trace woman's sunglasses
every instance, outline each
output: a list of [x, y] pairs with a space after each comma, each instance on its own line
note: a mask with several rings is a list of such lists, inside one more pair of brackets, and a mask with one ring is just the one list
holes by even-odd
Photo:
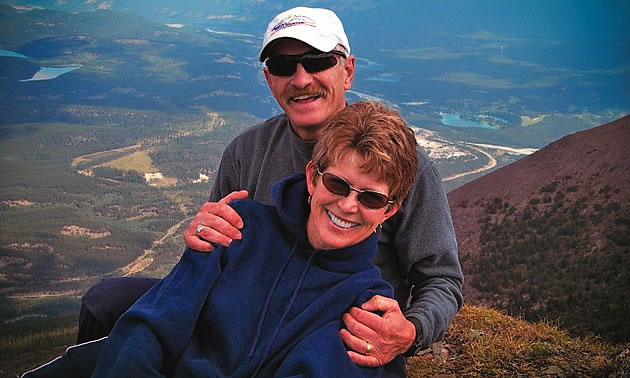
[[322, 181], [325, 188], [332, 193], [336, 195], [345, 197], [349, 195], [351, 191], [355, 191], [359, 193], [357, 197], [358, 201], [365, 207], [373, 209], [379, 209], [396, 201], [390, 199], [385, 195], [376, 191], [356, 189], [345, 180], [331, 173], [323, 173], [320, 171], [318, 166], [316, 166], [317, 173], [322, 177]]
[[331, 68], [337, 64], [337, 60], [336, 56], [340, 56], [345, 57], [344, 52], [334, 50], [330, 52], [320, 53], [307, 52], [307, 53], [296, 55], [277, 55], [266, 60], [266, 65], [270, 73], [275, 76], [291, 76], [296, 72], [298, 63], [300, 63], [308, 73], [316, 73]]

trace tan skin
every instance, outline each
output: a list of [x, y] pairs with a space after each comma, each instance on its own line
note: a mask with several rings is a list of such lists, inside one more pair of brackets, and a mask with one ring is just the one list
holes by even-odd
[[[270, 74], [265, 66], [263, 70], [272, 94], [287, 115], [296, 134], [305, 140], [315, 140], [321, 133], [326, 121], [345, 106], [344, 92], [351, 87], [355, 70], [355, 56], [350, 56], [339, 64], [327, 70], [315, 73], [307, 73], [299, 63], [296, 73], [289, 77], [279, 77]], [[347, 354], [356, 365], [374, 367], [384, 365], [407, 350], [413, 342], [416, 333], [414, 325], [405, 318], [396, 300], [376, 295], [360, 307], [353, 307], [344, 315], [343, 320], [347, 328], [340, 331], [341, 338], [352, 350]], [[227, 204], [234, 200], [247, 198], [249, 192], [243, 190], [232, 192], [218, 202], [205, 202], [184, 233], [184, 239], [188, 247], [195, 250], [209, 252], [214, 249], [210, 243], [214, 242], [227, 247], [235, 239], [241, 239], [242, 218]], [[308, 45], [294, 39], [281, 39], [275, 43], [270, 55], [295, 55], [314, 50]], [[199, 224], [207, 226], [199, 233], [195, 230]], [[372, 345], [369, 355], [365, 355], [368, 342]], [[375, 310], [382, 312], [381, 316], [374, 314]]]
[[[354, 77], [355, 61], [354, 55], [343, 60], [343, 64], [338, 64], [326, 70], [314, 73], [308, 73], [299, 63], [295, 73], [290, 77], [275, 76], [269, 73], [267, 66], [263, 69], [267, 82], [273, 96], [287, 115], [296, 134], [303, 140], [315, 140], [321, 134], [326, 121], [345, 107], [345, 91], [350, 89]], [[271, 55], [295, 55], [304, 53], [314, 50], [311, 46], [299, 41], [291, 39], [284, 39], [275, 43], [271, 51]]]
[[[373, 234], [375, 229], [387, 219], [396, 213], [399, 207], [398, 203], [375, 209], [364, 207], [358, 200], [358, 193], [353, 191], [346, 196], [340, 196], [330, 192], [321, 182], [321, 178], [317, 173], [315, 165], [311, 160], [306, 167], [306, 183], [310, 196], [310, 212], [306, 227], [308, 238], [312, 247], [318, 250], [327, 250], [343, 248], [356, 244]], [[347, 152], [339, 158], [337, 163], [324, 169], [324, 173], [328, 172], [344, 179], [354, 187], [366, 190], [372, 190], [389, 196], [389, 185], [364, 172], [365, 161], [354, 152]], [[343, 225], [334, 222], [331, 216], [339, 222], [346, 223]]]

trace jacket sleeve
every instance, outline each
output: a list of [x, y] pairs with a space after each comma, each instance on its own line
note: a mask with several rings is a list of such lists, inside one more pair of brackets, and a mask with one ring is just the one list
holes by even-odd
[[399, 257], [400, 269], [406, 272], [406, 279], [411, 288], [411, 300], [404, 313], [407, 318], [416, 318], [422, 326], [422, 339], [420, 343], [425, 349], [441, 338], [463, 303], [462, 289], [463, 277], [458, 257], [457, 244], [447, 197], [442, 185], [440, 176], [434, 164], [424, 155], [424, 162], [420, 165], [415, 185], [403, 205], [401, 219], [394, 232], [393, 243]]
[[374, 268], [362, 276], [361, 280], [357, 280], [356, 286], [362, 286], [366, 288], [360, 292], [356, 298], [352, 306], [360, 307], [364, 303], [371, 299], [373, 296], [378, 295], [390, 298], [394, 298], [394, 291], [390, 283], [381, 278], [378, 268]]
[[113, 377], [126, 376], [146, 377], [161, 376], [165, 363], [174, 361], [184, 349], [191, 337], [204, 304], [211, 288], [221, 272], [221, 259], [224, 249], [219, 247], [214, 253], [202, 253], [187, 249], [178, 263], [168, 275], [146, 293], [119, 319], [111, 333], [101, 353], [92, 377]]
[[339, 335], [340, 320], [333, 320], [303, 338], [283, 361], [274, 376], [281, 377], [308, 377], [317, 378], [340, 377], [383, 377], [384, 366], [372, 368], [362, 367], [354, 364], [348, 356], [347, 351]]

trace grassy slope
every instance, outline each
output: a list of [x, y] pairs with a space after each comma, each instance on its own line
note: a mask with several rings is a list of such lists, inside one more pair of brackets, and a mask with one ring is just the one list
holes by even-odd
[[435, 344], [433, 350], [410, 359], [408, 363], [409, 377], [444, 376], [468, 376], [472, 377], [499, 376], [581, 376], [598, 377], [619, 376], [620, 361], [614, 359], [624, 350], [628, 350], [629, 345], [612, 345], [593, 337], [579, 338], [570, 337], [568, 333], [547, 322], [531, 323], [511, 317], [492, 309], [466, 305], [457, 316], [449, 329], [443, 342]]

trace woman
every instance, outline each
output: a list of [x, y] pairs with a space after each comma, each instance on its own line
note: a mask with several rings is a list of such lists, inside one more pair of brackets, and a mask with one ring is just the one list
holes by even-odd
[[[352, 363], [339, 336], [342, 315], [352, 306], [359, 306], [376, 294], [393, 297], [391, 285], [381, 279], [379, 269], [370, 262], [376, 253], [380, 224], [396, 212], [413, 184], [417, 165], [416, 138], [398, 114], [375, 102], [360, 102], [349, 106], [335, 116], [315, 148], [305, 173], [292, 176], [277, 183], [273, 188], [274, 206], [266, 206], [253, 201], [236, 201], [231, 203], [244, 220], [243, 239], [233, 241], [229, 248], [218, 246], [214, 253], [199, 253], [188, 249], [169, 275], [146, 293], [118, 321], [102, 350], [93, 377], [142, 376], [308, 376], [380, 376], [383, 368], [362, 368]], [[366, 355], [372, 347], [366, 343]]]

